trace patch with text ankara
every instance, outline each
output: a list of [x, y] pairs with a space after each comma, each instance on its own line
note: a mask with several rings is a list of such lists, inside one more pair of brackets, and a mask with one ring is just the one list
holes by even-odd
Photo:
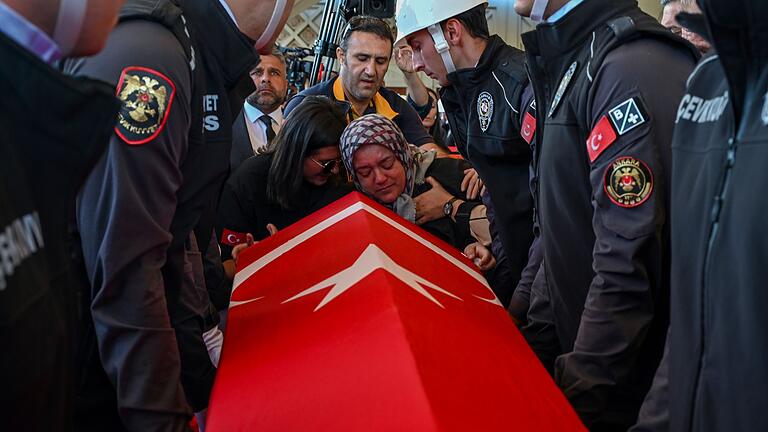
[[604, 190], [612, 202], [622, 207], [629, 208], [636, 207], [644, 203], [649, 197], [653, 189], [653, 176], [651, 171], [647, 165], [642, 161], [632, 157], [624, 156], [614, 160], [606, 170], [604, 177]]
[[159, 72], [148, 68], [133, 66], [124, 69], [119, 80], [116, 94], [122, 103], [115, 130], [118, 136], [130, 145], [140, 145], [148, 143], [157, 137], [164, 127], [168, 117], [175, 94], [175, 86], [171, 80]]
[[618, 135], [623, 135], [647, 121], [641, 110], [638, 101], [638, 99], [633, 97], [628, 99], [610, 110], [609, 111], [609, 116]]

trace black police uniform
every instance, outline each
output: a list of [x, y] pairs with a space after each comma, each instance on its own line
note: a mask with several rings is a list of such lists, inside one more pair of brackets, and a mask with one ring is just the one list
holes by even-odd
[[532, 236], [532, 200], [528, 185], [531, 156], [530, 148], [520, 135], [521, 117], [521, 96], [527, 82], [523, 66], [524, 60], [522, 52], [504, 43], [500, 37], [493, 35], [490, 39], [475, 68], [462, 69], [451, 73], [446, 77], [452, 84], [441, 89], [441, 98], [455, 141], [462, 156], [470, 162], [484, 182], [489, 192], [494, 214], [494, 227], [499, 233], [511, 274], [509, 286], [515, 286], [526, 263]]
[[106, 147], [118, 106], [111, 87], [96, 81], [63, 76], [0, 32], [0, 92], [4, 95], [0, 100], [0, 198], [0, 336], [5, 350], [0, 357], [0, 404], [3, 415], [3, 429], [12, 430], [47, 431], [71, 428], [72, 419], [74, 329], [76, 322], [77, 292], [71, 258], [72, 240], [69, 227], [74, 213], [75, 196], [89, 170]]
[[252, 89], [239, 86], [250, 81], [247, 75], [258, 59], [251, 40], [240, 32], [219, 1], [168, 0], [128, 1], [121, 12], [121, 19], [100, 55], [70, 64], [72, 72], [95, 77], [117, 85], [117, 94], [123, 103], [110, 145], [83, 187], [78, 200], [78, 225], [91, 293], [89, 297], [98, 353], [85, 341], [81, 350], [87, 369], [79, 396], [81, 412], [77, 427], [105, 430], [118, 427], [108, 416], [115, 406], [104, 406], [115, 392], [97, 375], [102, 365], [116, 391], [117, 407], [124, 426], [132, 430], [178, 430], [184, 428], [192, 409], [196, 411], [206, 407], [215, 372], [202, 337], [212, 315], [210, 300], [201, 283], [203, 262], [195, 245], [208, 246], [218, 194], [228, 172], [233, 118]]
[[[706, 18], [705, 28], [695, 30], [700, 34], [709, 34], [717, 54], [704, 59], [690, 77], [687, 90], [679, 105], [673, 146], [672, 223], [671, 322], [667, 353], [640, 416], [640, 424], [635, 430], [684, 431], [765, 430], [768, 424], [768, 396], [766, 392], [768, 351], [767, 279], [768, 227], [765, 222], [766, 202], [761, 192], [768, 152], [768, 12], [768, 4], [761, 1], [727, 2], [716, 0], [701, 0], [699, 4]], [[690, 16], [683, 20], [689, 26]]]
[[[401, 129], [407, 141], [412, 144], [420, 146], [434, 141], [421, 123], [421, 119], [415, 110], [395, 92], [385, 87], [381, 87], [372, 100], [363, 115], [377, 113], [390, 119]], [[352, 120], [354, 114], [346, 99], [340, 78], [336, 77], [332, 80], [327, 81], [306, 89], [290, 99], [284, 111], [286, 118], [294, 108], [307, 96], [316, 95], [326, 96], [347, 105], [348, 120]]]
[[[696, 59], [694, 49], [659, 25], [657, 21], [641, 12], [635, 0], [591, 0], [581, 3], [556, 22], [539, 24], [535, 31], [522, 35], [537, 103], [536, 154], [536, 206], [543, 261], [533, 285], [527, 326], [523, 330], [528, 342], [547, 367], [553, 367], [555, 380], [588, 427], [594, 430], [624, 430], [633, 424], [661, 357], [668, 320], [668, 222], [670, 146], [677, 102]], [[664, 80], [658, 80], [658, 70], [664, 70]]]

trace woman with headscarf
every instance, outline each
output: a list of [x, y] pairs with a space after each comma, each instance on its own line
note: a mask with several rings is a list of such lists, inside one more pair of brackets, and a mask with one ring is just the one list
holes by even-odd
[[[462, 201], [461, 183], [468, 165], [465, 161], [449, 158], [435, 158], [435, 151], [422, 151], [408, 144], [399, 128], [390, 120], [378, 114], [369, 114], [361, 117], [351, 122], [344, 131], [341, 138], [342, 159], [356, 186], [359, 190], [411, 222], [418, 223], [426, 230], [461, 250], [483, 270], [492, 269], [494, 262], [492, 254], [472, 236], [471, 216], [475, 208], [483, 205], [478, 201]], [[443, 214], [437, 218], [424, 212], [427, 206], [420, 205], [416, 197], [433, 188], [443, 200]]]
[[[344, 113], [336, 103], [323, 96], [312, 96], [304, 99], [300, 105], [291, 113], [265, 153], [251, 157], [241, 164], [228, 180], [223, 190], [219, 207], [217, 225], [223, 260], [229, 260], [234, 246], [252, 239], [263, 239], [278, 229], [284, 228], [352, 191], [351, 186], [339, 181], [340, 158], [339, 139], [346, 124]], [[233, 274], [233, 266], [231, 261], [225, 265], [229, 274]]]

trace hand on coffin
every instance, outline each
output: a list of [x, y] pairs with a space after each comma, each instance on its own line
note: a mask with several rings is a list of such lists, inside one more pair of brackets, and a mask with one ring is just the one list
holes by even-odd
[[474, 262], [475, 265], [483, 272], [490, 270], [496, 265], [496, 261], [490, 250], [486, 247], [476, 241], [475, 243], [469, 244], [464, 250], [464, 255]]
[[466, 198], [469, 200], [473, 200], [477, 198], [485, 189], [484, 183], [482, 181], [474, 168], [470, 168], [464, 171], [465, 176], [461, 184], [461, 190], [466, 192]]
[[453, 196], [446, 191], [438, 181], [431, 177], [427, 177], [425, 181], [433, 187], [425, 192], [415, 197], [414, 201], [416, 209], [416, 224], [421, 225], [430, 221], [439, 219], [446, 216], [443, 212], [443, 207]]

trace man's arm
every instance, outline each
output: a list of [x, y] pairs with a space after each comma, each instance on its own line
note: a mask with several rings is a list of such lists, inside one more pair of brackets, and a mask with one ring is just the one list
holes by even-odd
[[102, 364], [117, 392], [118, 408], [124, 423], [130, 430], [184, 430], [190, 412], [181, 384], [181, 361], [175, 333], [171, 325], [166, 301], [163, 268], [171, 238], [169, 230], [177, 202], [176, 193], [183, 181], [179, 167], [185, 152], [190, 118], [191, 77], [184, 52], [172, 34], [157, 24], [141, 21], [131, 21], [115, 28], [102, 54], [79, 63], [74, 72], [118, 84], [118, 96], [123, 102], [116, 128], [106, 153], [91, 172], [78, 197], [77, 219], [87, 271], [91, 284], [91, 310]]
[[[655, 369], [656, 365], [638, 358], [640, 352], [648, 353], [647, 344], [661, 341], [649, 341], [649, 335], [662, 333], [659, 326], [663, 321], [665, 298], [669, 294], [663, 277], [665, 240], [662, 229], [668, 220], [666, 191], [672, 133], [677, 103], [685, 90], [685, 81], [694, 64], [685, 52], [656, 41], [641, 40], [627, 44], [609, 54], [595, 77], [595, 84], [591, 91], [591, 111], [585, 114], [593, 130], [584, 144], [591, 166], [590, 180], [593, 192], [595, 246], [593, 250], [593, 268], [596, 274], [589, 289], [573, 350], [557, 359], [554, 377], [576, 410], [588, 426], [600, 417], [616, 396], [615, 387], [631, 385], [630, 379], [638, 379], [640, 367]], [[663, 88], [652, 71], [665, 69], [665, 79]]]

